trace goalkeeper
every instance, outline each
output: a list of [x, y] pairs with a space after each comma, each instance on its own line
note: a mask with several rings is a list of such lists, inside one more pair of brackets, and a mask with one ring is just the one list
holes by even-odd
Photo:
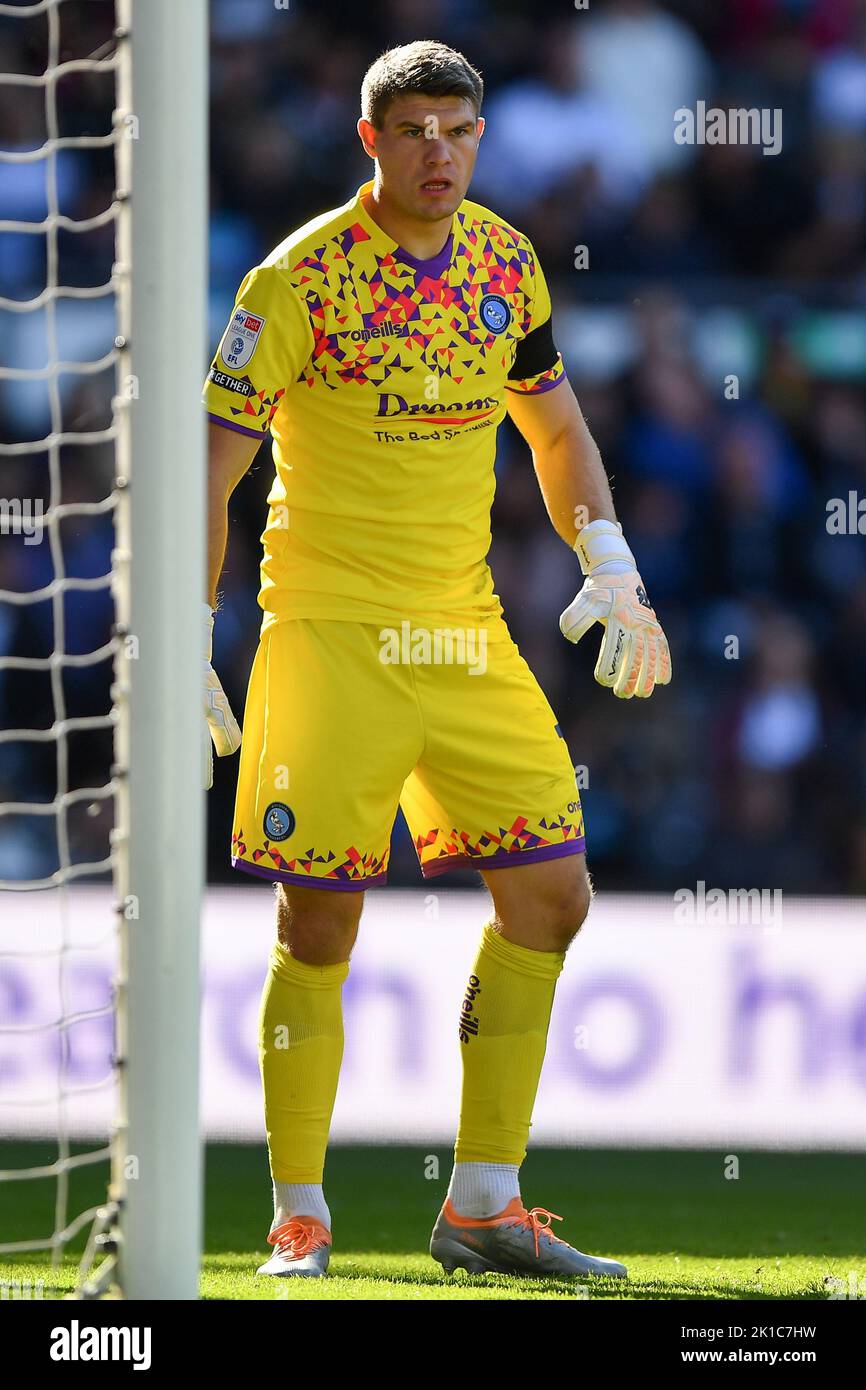
[[277, 933], [261, 1003], [259, 1046], [274, 1204], [265, 1275], [316, 1277], [326, 1273], [333, 1236], [322, 1174], [343, 1049], [341, 994], [367, 888], [385, 881], [394, 815], [402, 807], [425, 878], [467, 865], [480, 871], [493, 902], [462, 1001], [455, 1000], [464, 1076], [453, 1174], [429, 1247], [444, 1268], [527, 1273], [625, 1276], [624, 1265], [579, 1251], [549, 1229], [554, 1213], [524, 1203], [519, 1184], [558, 975], [591, 902], [581, 808], [571, 758], [551, 707], [509, 635], [487, 563], [497, 428], [507, 413], [527, 443], [551, 523], [575, 555], [584, 583], [559, 620], [563, 636], [576, 643], [598, 623], [602, 638], [594, 678], [621, 699], [645, 698], [672, 676], [668, 646], [616, 518], [605, 473], [555, 346], [548, 289], [532, 245], [523, 234], [466, 196], [483, 130], [481, 77], [462, 55], [437, 42], [418, 42], [382, 54], [364, 77], [358, 132], [374, 174], [346, 204], [300, 227], [245, 277], [205, 387], [210, 427], [209, 591], [204, 616], [205, 712], [218, 754], [234, 750], [241, 736], [210, 662], [213, 615], [226, 544], [228, 498], [270, 433], [275, 465], [261, 562], [261, 636], [248, 687], [232, 839], [232, 865], [277, 884]]

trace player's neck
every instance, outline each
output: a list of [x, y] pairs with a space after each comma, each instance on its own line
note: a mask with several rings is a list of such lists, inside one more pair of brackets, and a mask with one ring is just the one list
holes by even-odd
[[382, 190], [374, 187], [362, 196], [362, 202], [367, 213], [385, 233], [403, 249], [419, 260], [434, 260], [443, 249], [452, 230], [453, 215], [431, 222], [409, 217], [402, 213], [382, 194]]

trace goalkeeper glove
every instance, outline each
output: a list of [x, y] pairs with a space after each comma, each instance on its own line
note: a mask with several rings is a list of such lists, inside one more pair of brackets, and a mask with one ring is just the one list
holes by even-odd
[[574, 544], [585, 579], [584, 587], [560, 616], [560, 629], [567, 640], [578, 643], [595, 621], [601, 623], [605, 630], [594, 674], [596, 682], [611, 689], [618, 698], [649, 697], [655, 685], [669, 684], [672, 672], [668, 642], [647, 596], [632, 553], [623, 536], [620, 525], [606, 520], [596, 520], [583, 527]]
[[213, 783], [212, 742], [219, 757], [233, 753], [240, 746], [241, 732], [217, 675], [212, 666], [212, 646], [214, 614], [209, 604], [204, 603], [204, 712], [206, 724], [203, 730], [203, 786], [206, 791]]

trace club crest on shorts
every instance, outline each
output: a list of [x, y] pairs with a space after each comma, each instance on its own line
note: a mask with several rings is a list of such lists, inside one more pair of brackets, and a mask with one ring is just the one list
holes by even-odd
[[295, 817], [290, 808], [283, 803], [273, 802], [266, 809], [263, 819], [263, 828], [265, 836], [269, 841], [275, 842], [283, 841], [290, 837], [295, 828]]
[[505, 298], [497, 294], [488, 294], [483, 297], [479, 306], [479, 315], [482, 322], [489, 331], [497, 335], [503, 333], [511, 321], [512, 315], [510, 307]]
[[220, 355], [224, 363], [233, 371], [243, 368], [252, 358], [266, 320], [240, 307], [235, 311], [223, 337], [220, 349]]

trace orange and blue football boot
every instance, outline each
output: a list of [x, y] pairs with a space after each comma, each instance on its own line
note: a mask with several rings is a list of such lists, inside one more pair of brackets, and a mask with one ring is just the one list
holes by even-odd
[[562, 1220], [559, 1216], [539, 1207], [527, 1211], [519, 1197], [515, 1197], [499, 1215], [485, 1220], [460, 1216], [447, 1198], [431, 1235], [430, 1252], [449, 1274], [459, 1267], [471, 1273], [491, 1272], [551, 1277], [575, 1275], [622, 1278], [627, 1277], [627, 1268], [616, 1261], [584, 1254], [553, 1234], [549, 1228], [552, 1220]]

